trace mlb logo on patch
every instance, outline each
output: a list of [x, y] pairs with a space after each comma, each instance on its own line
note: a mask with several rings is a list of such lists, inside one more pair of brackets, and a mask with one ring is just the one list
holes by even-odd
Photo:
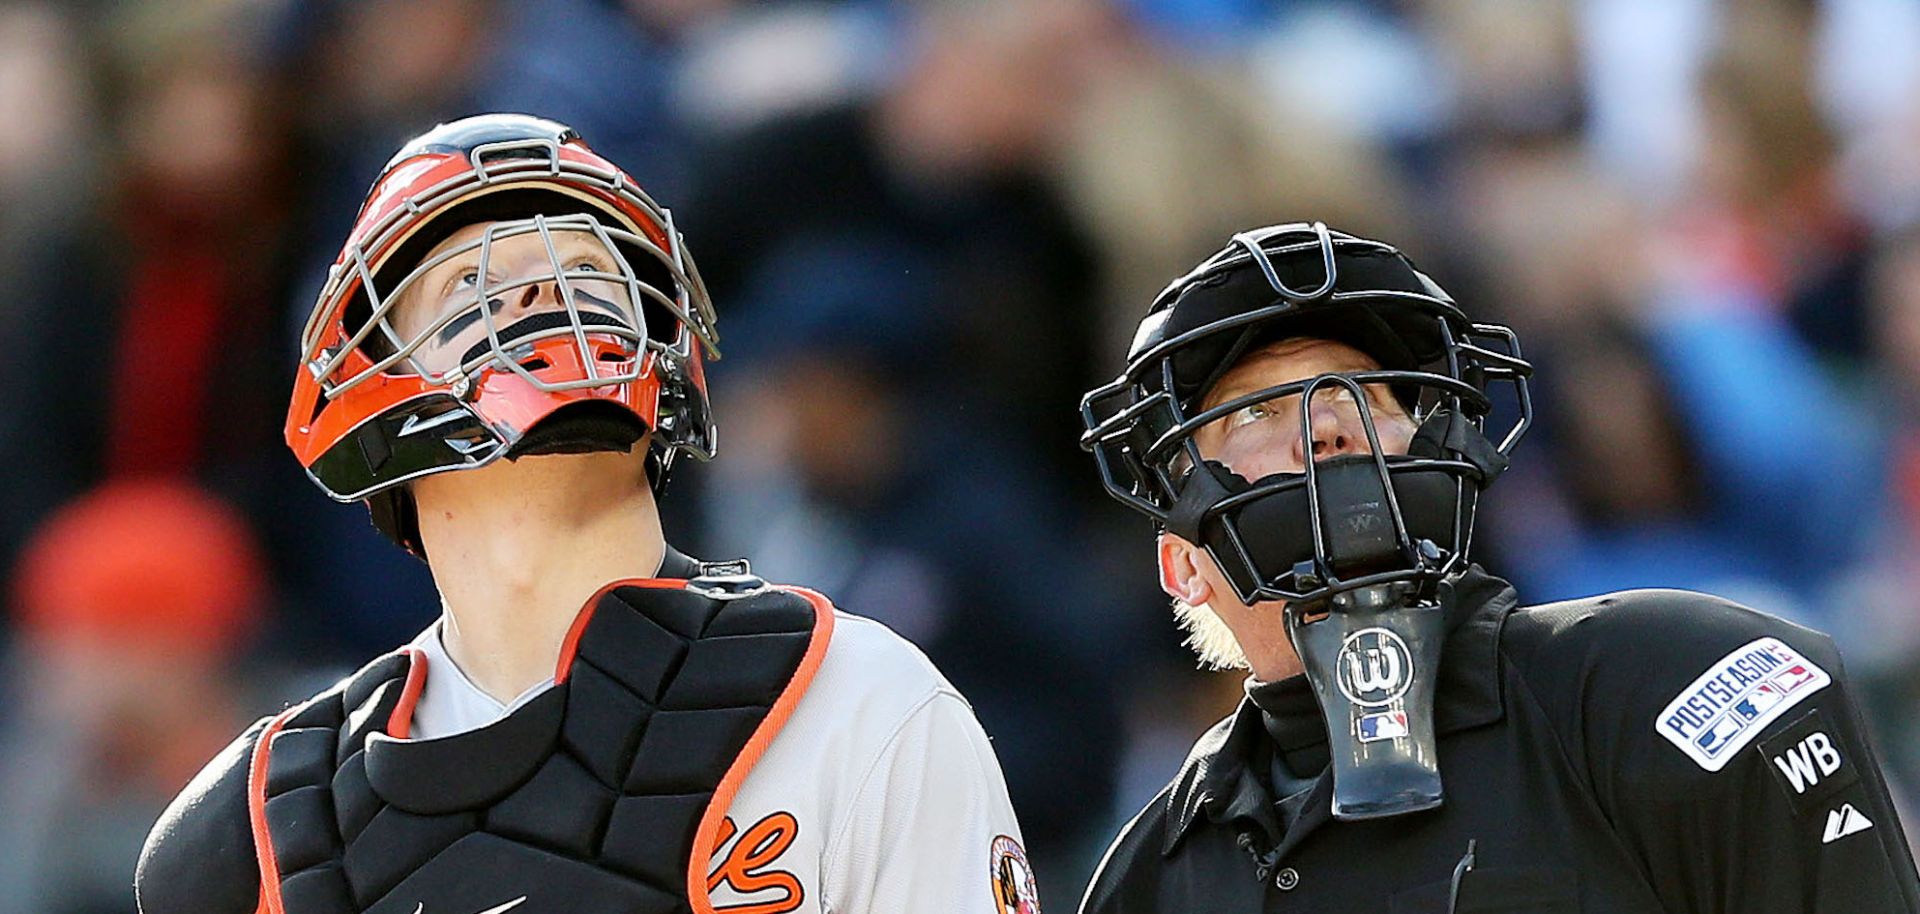
[[1404, 737], [1408, 735], [1408, 725], [1406, 712], [1395, 711], [1364, 715], [1357, 720], [1359, 739], [1363, 743], [1386, 739]]
[[1752, 720], [1769, 710], [1783, 700], [1787, 690], [1772, 684], [1763, 684], [1751, 696], [1736, 705], [1736, 709], [1745, 719]]
[[1774, 677], [1773, 681], [1781, 692], [1789, 692], [1813, 680], [1819, 672], [1817, 668], [1812, 668], [1804, 664], [1796, 664], [1779, 676]]
[[1706, 732], [1696, 738], [1695, 744], [1710, 755], [1716, 755], [1720, 753], [1727, 742], [1738, 736], [1757, 715], [1739, 718], [1723, 717]]
[[1794, 705], [1832, 682], [1826, 672], [1778, 639], [1769, 637], [1750, 642], [1717, 661], [1666, 705], [1656, 722], [1656, 730], [1704, 769], [1717, 772], [1762, 729]]

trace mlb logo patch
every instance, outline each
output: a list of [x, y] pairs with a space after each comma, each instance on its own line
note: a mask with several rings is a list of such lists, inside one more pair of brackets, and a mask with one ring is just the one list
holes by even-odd
[[1748, 703], [1759, 711], [1763, 712], [1778, 704], [1784, 697], [1787, 691], [1778, 685], [1766, 684], [1759, 687], [1751, 697]]
[[1358, 739], [1363, 743], [1386, 739], [1404, 737], [1408, 735], [1408, 721], [1405, 712], [1394, 711], [1364, 715], [1357, 719]]
[[1747, 726], [1745, 722], [1756, 718], [1757, 714], [1753, 716], [1744, 716], [1737, 719], [1731, 716], [1721, 718], [1707, 732], [1696, 738], [1695, 744], [1710, 754], [1718, 754], [1726, 742], [1738, 735]]
[[1775, 637], [1752, 640], [1716, 662], [1677, 695], [1658, 716], [1655, 730], [1704, 769], [1717, 772], [1766, 726], [1796, 704], [1830, 684], [1831, 678], [1824, 670]]
[[1804, 664], [1796, 664], [1780, 676], [1774, 677], [1773, 681], [1781, 692], [1789, 692], [1811, 681], [1818, 675], [1822, 675], [1817, 668]]

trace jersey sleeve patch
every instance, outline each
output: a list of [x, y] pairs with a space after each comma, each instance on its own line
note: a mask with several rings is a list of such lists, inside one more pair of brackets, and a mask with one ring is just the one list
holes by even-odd
[[1010, 836], [1000, 835], [993, 840], [990, 850], [990, 874], [996, 914], [1040, 914], [1037, 887], [1032, 868], [1020, 843]]
[[1803, 700], [1832, 683], [1828, 673], [1776, 637], [1762, 637], [1741, 646], [1710, 666], [1663, 709], [1654, 726], [1660, 734], [1706, 771], [1718, 772], [1768, 725]]
[[1801, 715], [1786, 728], [1761, 741], [1757, 748], [1766, 757], [1772, 774], [1786, 796], [1796, 815], [1803, 817], [1823, 812], [1829, 800], [1859, 780], [1859, 776], [1835, 734], [1836, 730], [1827, 723], [1820, 709], [1814, 708]]

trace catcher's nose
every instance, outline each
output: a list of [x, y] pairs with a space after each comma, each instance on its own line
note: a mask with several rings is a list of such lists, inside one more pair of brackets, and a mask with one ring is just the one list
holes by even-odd
[[508, 317], [516, 319], [547, 311], [564, 310], [565, 305], [557, 282], [543, 282], [526, 286], [519, 290], [516, 299], [508, 309]]

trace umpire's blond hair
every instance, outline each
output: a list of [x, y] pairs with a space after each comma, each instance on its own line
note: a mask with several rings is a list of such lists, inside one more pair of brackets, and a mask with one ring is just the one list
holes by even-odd
[[1173, 605], [1175, 617], [1180, 627], [1186, 634], [1185, 645], [1195, 652], [1203, 668], [1214, 670], [1249, 669], [1250, 664], [1245, 652], [1225, 622], [1206, 604], [1192, 604], [1175, 598]]

